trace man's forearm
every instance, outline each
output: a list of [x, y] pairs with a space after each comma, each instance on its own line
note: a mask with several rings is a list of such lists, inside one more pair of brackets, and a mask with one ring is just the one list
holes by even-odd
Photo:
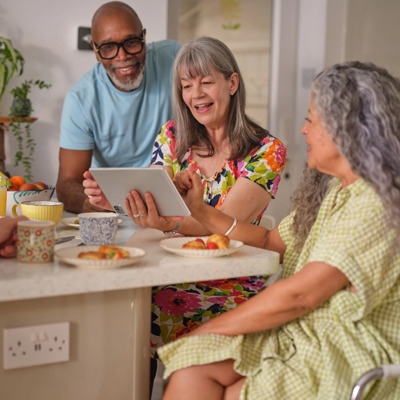
[[84, 188], [81, 183], [73, 179], [64, 179], [58, 181], [56, 187], [58, 200], [64, 203], [64, 210], [77, 213], [85, 212], [98, 211], [104, 211], [104, 210], [89, 203], [87, 196], [84, 193]]

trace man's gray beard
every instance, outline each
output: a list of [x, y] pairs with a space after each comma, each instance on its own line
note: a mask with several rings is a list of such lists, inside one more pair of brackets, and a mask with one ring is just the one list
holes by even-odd
[[132, 81], [128, 82], [122, 82], [118, 80], [113, 72], [109, 71], [109, 76], [111, 80], [116, 87], [125, 91], [128, 92], [136, 90], [141, 85], [144, 75], [144, 64], [142, 64], [142, 67], [139, 73], [136, 78]]

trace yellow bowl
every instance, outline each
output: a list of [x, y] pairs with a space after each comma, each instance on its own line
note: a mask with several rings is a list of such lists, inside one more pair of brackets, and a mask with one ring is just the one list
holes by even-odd
[[53, 221], [56, 226], [61, 218], [63, 210], [63, 203], [59, 202], [47, 201], [28, 201], [20, 204], [15, 204], [12, 208], [12, 212], [13, 216], [18, 217], [17, 208], [20, 208], [22, 214], [30, 219], [45, 221]]

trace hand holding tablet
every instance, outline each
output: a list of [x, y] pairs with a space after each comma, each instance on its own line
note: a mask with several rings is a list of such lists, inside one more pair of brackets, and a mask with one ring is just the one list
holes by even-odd
[[167, 172], [164, 168], [135, 168], [91, 168], [89, 170], [100, 187], [115, 211], [121, 214], [126, 214], [124, 202], [127, 195], [131, 190], [136, 190], [144, 199], [144, 193], [149, 192], [153, 197], [155, 202], [160, 216], [189, 216], [190, 212]]

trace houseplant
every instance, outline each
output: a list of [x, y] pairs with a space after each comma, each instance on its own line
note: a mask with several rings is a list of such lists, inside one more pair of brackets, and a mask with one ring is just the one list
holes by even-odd
[[11, 78], [15, 76], [20, 76], [23, 72], [24, 62], [24, 58], [18, 50], [14, 48], [12, 43], [10, 39], [4, 37], [0, 37], [0, 101]]
[[14, 98], [10, 111], [10, 116], [11, 120], [10, 125], [10, 129], [18, 144], [18, 150], [15, 155], [15, 166], [22, 164], [24, 171], [24, 178], [27, 183], [33, 181], [32, 168], [33, 156], [36, 144], [31, 134], [31, 126], [32, 120], [29, 119], [33, 111], [31, 102], [28, 96], [31, 90], [32, 86], [36, 86], [40, 89], [52, 87], [51, 85], [46, 83], [42, 80], [38, 80], [34, 81], [32, 80], [25, 80], [21, 85], [17, 86], [10, 91]]
[[52, 86], [50, 84], [46, 84], [43, 80], [38, 80], [34, 81], [32, 80], [26, 80], [20, 85], [12, 89], [10, 92], [13, 96], [13, 102], [10, 111], [10, 116], [17, 117], [30, 117], [33, 111], [31, 101], [28, 97], [29, 92], [30, 93], [32, 86], [36, 85], [40, 89], [46, 88], [50, 88]]

